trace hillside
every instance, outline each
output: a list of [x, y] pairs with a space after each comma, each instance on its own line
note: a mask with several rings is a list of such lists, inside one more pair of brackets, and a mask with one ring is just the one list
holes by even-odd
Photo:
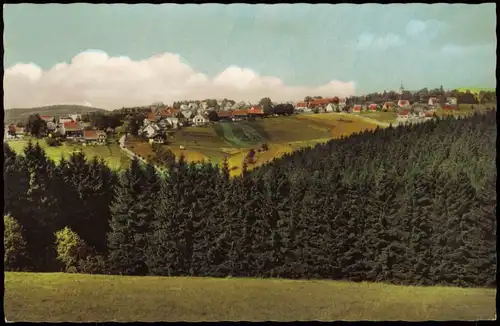
[[236, 278], [227, 279], [184, 277], [135, 277], [50, 273], [7, 273], [5, 275], [5, 317], [11, 321], [51, 322], [66, 321], [72, 322], [141, 321], [243, 321], [346, 320], [464, 320], [493, 319], [495, 315], [495, 289], [467, 289], [444, 287], [410, 287], [390, 285], [379, 283], [359, 283], [347, 282]]
[[14, 122], [27, 119], [31, 114], [37, 114], [44, 115], [57, 116], [66, 115], [72, 113], [86, 113], [98, 111], [106, 111], [106, 110], [98, 108], [91, 107], [79, 105], [53, 105], [49, 106], [30, 108], [16, 108], [12, 109], [4, 110], [5, 117], [4, 118], [6, 122]]
[[[366, 115], [359, 116], [336, 113], [326, 114], [305, 114], [286, 117], [275, 117], [252, 121], [230, 122], [215, 123], [206, 127], [188, 127], [178, 131], [171, 138], [167, 146], [178, 158], [182, 152], [188, 161], [209, 160], [214, 163], [220, 163], [224, 158], [228, 158], [232, 175], [240, 175], [243, 161], [251, 148], [258, 150], [264, 142], [269, 145], [269, 150], [265, 152], [257, 152], [254, 163], [249, 165], [250, 169], [259, 166], [294, 150], [315, 145], [326, 141], [366, 130], [373, 130], [377, 126], [386, 127], [387, 123], [380, 120], [390, 121], [396, 117], [389, 114], [376, 116]], [[131, 138], [128, 144], [130, 149], [145, 158], [154, 154], [150, 144]], [[184, 146], [186, 150], [179, 150], [180, 146]]]

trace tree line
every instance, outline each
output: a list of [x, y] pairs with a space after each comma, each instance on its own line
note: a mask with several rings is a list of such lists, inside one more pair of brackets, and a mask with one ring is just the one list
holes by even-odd
[[495, 156], [496, 115], [494, 111], [463, 119], [445, 118], [422, 124], [368, 131], [288, 154], [250, 172], [244, 165], [241, 176], [230, 178], [226, 161], [220, 166], [207, 163], [187, 163], [183, 157], [171, 164], [166, 175], [159, 175], [153, 166], [134, 160], [128, 169], [115, 173], [97, 159], [88, 160], [81, 154], [73, 154], [58, 165], [49, 160], [38, 145], [28, 144], [23, 155], [17, 155], [4, 143], [5, 209], [9, 227], [4, 261], [7, 268], [40, 271], [64, 270], [131, 275], [167, 275], [271, 277], [340, 279], [355, 281], [378, 281], [402, 284], [477, 286], [494, 286], [496, 282], [496, 174]]

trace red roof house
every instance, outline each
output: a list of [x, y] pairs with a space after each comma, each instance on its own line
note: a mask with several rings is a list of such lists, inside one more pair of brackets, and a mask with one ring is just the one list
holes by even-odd
[[47, 122], [50, 122], [54, 120], [54, 117], [52, 116], [40, 116], [41, 119]]
[[376, 111], [377, 107], [377, 104], [370, 104], [369, 106], [369, 110], [372, 111]]
[[263, 115], [264, 113], [263, 109], [262, 108], [257, 106], [254, 106], [248, 110], [248, 113], [254, 115]]
[[406, 107], [410, 105], [410, 102], [407, 100], [399, 100], [398, 102], [398, 106], [401, 107]]
[[151, 112], [149, 112], [146, 119], [151, 122], [152, 122], [156, 121], [157, 117], [155, 113]]
[[233, 113], [230, 111], [218, 111], [217, 114], [218, 117], [221, 118], [231, 118]]
[[84, 130], [83, 133], [83, 138], [87, 141], [104, 141], [106, 137], [106, 133], [104, 131], [100, 130]]
[[236, 110], [232, 112], [232, 115], [235, 116], [247, 116], [249, 112], [248, 110]]
[[314, 106], [322, 105], [326, 105], [330, 103], [333, 103], [334, 100], [330, 98], [324, 98], [322, 99], [316, 99], [310, 102], [311, 105]]
[[361, 112], [361, 105], [354, 105], [352, 111], [353, 112], [357, 112], [357, 113]]
[[307, 108], [308, 106], [306, 102], [297, 102], [296, 104], [296, 108]]
[[83, 127], [78, 123], [73, 121], [71, 122], [65, 122], [64, 125], [64, 129], [67, 131], [78, 131], [83, 130]]

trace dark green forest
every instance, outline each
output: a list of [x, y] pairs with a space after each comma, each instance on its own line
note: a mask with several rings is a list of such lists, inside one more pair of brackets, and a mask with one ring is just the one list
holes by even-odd
[[269, 277], [387, 282], [396, 284], [429, 285], [437, 284], [470, 287], [495, 286], [496, 277], [496, 110], [464, 119], [444, 118], [422, 124], [393, 127], [360, 133], [286, 155], [250, 172], [244, 168], [241, 176], [230, 179], [227, 165], [187, 164], [182, 157], [168, 170], [168, 177], [158, 175], [156, 170], [135, 160], [128, 169], [116, 174], [101, 161], [76, 153], [56, 164], [49, 160], [38, 144], [29, 144], [22, 155], [16, 155], [4, 142], [4, 215], [9, 215], [19, 223], [26, 247], [13, 258], [6, 270], [59, 271], [64, 269], [57, 257], [55, 232], [69, 226], [89, 248], [86, 253], [76, 252], [79, 263], [73, 269], [81, 272], [138, 275]]

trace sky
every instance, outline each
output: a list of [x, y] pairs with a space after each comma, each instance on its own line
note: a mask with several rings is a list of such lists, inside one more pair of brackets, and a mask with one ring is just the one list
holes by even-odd
[[456, 4], [362, 4], [317, 5], [307, 4], [253, 5], [242, 4], [164, 5], [86, 4], [4, 4], [4, 108], [29, 107], [56, 104], [83, 104], [112, 109], [125, 106], [146, 105], [155, 102], [171, 103], [176, 100], [193, 100], [209, 98], [225, 98], [257, 102], [261, 97], [270, 97], [274, 101], [295, 101], [307, 96], [347, 96], [379, 91], [399, 89], [401, 80], [408, 91], [442, 86], [446, 89], [462, 87], [496, 87], [496, 4]]

